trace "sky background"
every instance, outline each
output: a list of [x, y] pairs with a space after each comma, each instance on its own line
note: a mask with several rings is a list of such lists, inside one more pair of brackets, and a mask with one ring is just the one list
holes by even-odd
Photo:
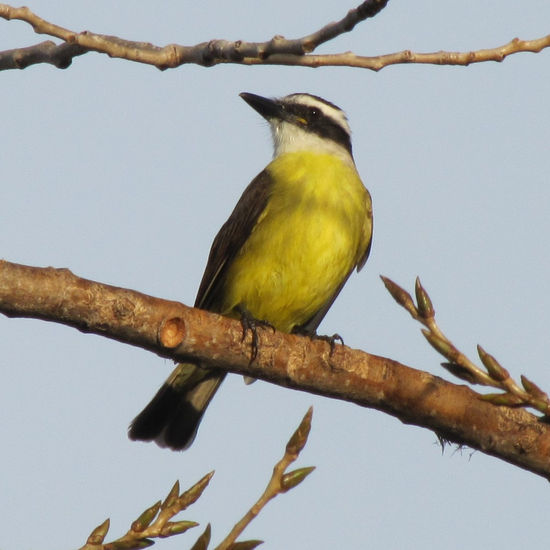
[[[451, 379], [409, 315], [392, 301], [378, 277], [382, 273], [411, 290], [418, 274], [433, 299], [441, 327], [460, 349], [473, 357], [479, 342], [518, 378], [521, 373], [550, 390], [548, 339], [550, 320], [550, 215], [550, 50], [467, 67], [400, 65], [375, 73], [360, 69], [220, 66], [208, 69], [192, 66], [165, 71], [96, 54], [81, 56], [65, 72], [46, 65], [1, 73], [0, 257], [33, 266], [67, 267], [80, 276], [192, 305], [212, 240], [247, 184], [272, 157], [268, 125], [237, 96], [242, 90], [269, 96], [308, 91], [334, 101], [349, 114], [357, 166], [373, 198], [375, 229], [372, 254], [363, 272], [352, 277], [320, 327], [321, 333], [343, 335], [346, 344]], [[127, 440], [125, 429], [171, 371], [171, 363], [145, 351], [52, 323], [0, 317], [1, 366], [0, 403], [0, 550], [79, 548], [96, 525], [111, 517], [109, 541], [123, 534], [140, 512], [166, 494], [177, 478], [187, 488], [212, 469], [217, 472], [200, 501], [180, 516], [203, 525], [185, 535], [156, 543], [159, 549], [190, 548], [207, 522], [212, 522], [213, 542], [219, 542], [262, 492], [288, 438], [310, 405], [315, 407], [310, 441], [296, 465], [318, 467], [300, 487], [270, 503], [243, 536], [265, 540], [264, 548], [481, 549], [531, 547], [547, 545], [550, 490], [546, 480], [475, 451], [447, 449], [443, 454], [432, 431], [405, 425], [380, 412], [259, 382], [247, 388], [237, 376], [229, 377], [211, 405], [192, 449], [182, 454]], [[88, 30], [163, 45], [173, 42], [188, 45], [215, 38], [263, 41], [278, 33], [290, 38], [303, 36], [342, 16], [355, 4], [329, 2], [169, 1], [155, 3], [99, 0], [62, 3], [32, 0], [27, 4], [40, 16], [73, 30]], [[537, 38], [550, 32], [549, 0], [392, 2], [381, 14], [318, 50], [374, 55], [399, 51], [470, 50], [500, 46], [514, 37]], [[45, 39], [21, 21], [0, 21], [0, 50], [31, 45]]]

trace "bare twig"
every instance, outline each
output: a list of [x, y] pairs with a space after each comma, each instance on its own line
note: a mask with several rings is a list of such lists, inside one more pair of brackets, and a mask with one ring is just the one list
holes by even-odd
[[[550, 47], [550, 34], [543, 37], [531, 40], [522, 40], [518, 38], [514, 38], [507, 43], [493, 48], [461, 52], [441, 51], [426, 53], [413, 52], [408, 50], [377, 56], [362, 56], [349, 52], [336, 54], [318, 55], [308, 55], [295, 59], [289, 56], [273, 56], [264, 62], [268, 64], [292, 65], [315, 68], [323, 66], [342, 66], [360, 68], [378, 71], [389, 66], [399, 64], [427, 64], [457, 66], [467, 66], [471, 64], [490, 61], [502, 62], [505, 58], [513, 54], [524, 52], [537, 53], [546, 48]], [[251, 60], [249, 64], [259, 64], [261, 61]]]
[[386, 277], [381, 277], [386, 287], [396, 301], [410, 313], [412, 317], [427, 328], [421, 331], [432, 347], [449, 361], [441, 365], [456, 376], [471, 383], [501, 389], [505, 393], [489, 394], [481, 395], [480, 398], [497, 405], [514, 406], [529, 406], [547, 415], [550, 415], [550, 397], [534, 383], [522, 375], [521, 380], [521, 386], [514, 381], [507, 370], [491, 355], [478, 344], [477, 351], [485, 370], [479, 367], [464, 354], [457, 349], [441, 330], [435, 320], [435, 312], [430, 297], [417, 278], [415, 283], [416, 305], [408, 292]]
[[[60, 39], [69, 44], [75, 44], [86, 50], [102, 53], [115, 57], [153, 65], [160, 69], [174, 68], [187, 63], [209, 66], [221, 63], [235, 63], [252, 64], [252, 60], [265, 60], [274, 54], [291, 55], [298, 58], [312, 51], [319, 45], [353, 29], [358, 23], [379, 13], [386, 5], [389, 0], [365, 0], [357, 8], [350, 10], [344, 18], [302, 38], [290, 40], [278, 35], [267, 41], [258, 43], [241, 41], [213, 40], [201, 43], [191, 47], [171, 44], [161, 48], [148, 43], [130, 41], [111, 36], [84, 31], [79, 33], [56, 25], [41, 18], [26, 7], [13, 7], [6, 4], [0, 4], [0, 17], [9, 20], [15, 19], [29, 23], [38, 34], [46, 34]], [[53, 51], [49, 51], [49, 57], [39, 49], [45, 49], [44, 43], [26, 51], [10, 50], [18, 55], [17, 62], [12, 61], [8, 52], [0, 53], [0, 69], [22, 68], [32, 64], [31, 59], [47, 58], [51, 63]]]
[[230, 550], [238, 537], [244, 530], [258, 515], [268, 502], [277, 496], [295, 487], [303, 481], [315, 468], [311, 467], [300, 468], [291, 472], [286, 472], [289, 465], [295, 461], [304, 447], [307, 441], [311, 426], [312, 408], [310, 408], [302, 420], [299, 426], [287, 444], [284, 455], [277, 463], [274, 468], [272, 476], [264, 492], [256, 502], [233, 528], [226, 538], [217, 546], [216, 550]]
[[466, 386], [452, 384], [428, 373], [412, 369], [395, 361], [338, 345], [333, 348], [326, 342], [269, 330], [258, 330], [258, 355], [251, 364], [251, 338], [249, 333], [243, 342], [242, 324], [238, 321], [132, 291], [78, 278], [69, 271], [50, 268], [36, 268], [0, 261], [0, 311], [10, 317], [30, 317], [57, 322], [145, 349], [180, 362], [193, 358], [213, 367], [269, 381], [287, 387], [344, 400], [383, 411], [407, 423], [429, 428], [447, 440], [472, 447], [550, 479], [550, 462], [547, 457], [550, 446], [550, 425], [522, 409], [495, 406], [479, 399], [478, 395]]
[[45, 42], [29, 47], [0, 52], [0, 70], [24, 68], [36, 63], [49, 63], [59, 68], [65, 68], [69, 66], [73, 57], [91, 51], [150, 65], [162, 70], [188, 64], [211, 66], [222, 63], [233, 63], [249, 65], [281, 65], [306, 67], [339, 66], [362, 68], [377, 71], [390, 65], [410, 63], [465, 66], [474, 63], [489, 61], [503, 61], [507, 56], [521, 52], [538, 52], [550, 46], [550, 35], [531, 40], [522, 40], [515, 38], [502, 46], [474, 51], [418, 53], [408, 50], [377, 56], [363, 56], [348, 52], [335, 54], [317, 55], [311, 53], [320, 45], [352, 29], [359, 23], [378, 14], [386, 5], [388, 0], [366, 0], [356, 8], [351, 10], [345, 17], [301, 38], [287, 39], [278, 35], [267, 41], [257, 42], [214, 40], [190, 46], [171, 44], [161, 47], [149, 43], [131, 41], [87, 31], [77, 32], [56, 25], [41, 18], [26, 7], [17, 8], [0, 3], [0, 17], [8, 20], [17, 19], [29, 23], [38, 34], [46, 34], [63, 40], [64, 44], [57, 46], [51, 42]]

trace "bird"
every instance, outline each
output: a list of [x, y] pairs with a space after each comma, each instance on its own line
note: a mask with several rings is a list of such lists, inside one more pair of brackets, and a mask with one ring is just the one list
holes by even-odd
[[[373, 224], [371, 196], [358, 175], [352, 152], [351, 131], [345, 113], [333, 103], [313, 94], [295, 93], [279, 98], [270, 98], [243, 91], [239, 96], [269, 123], [274, 145], [273, 159], [250, 183], [214, 239], [196, 298], [195, 307], [243, 320], [245, 316], [283, 332], [315, 335], [318, 326], [353, 271], [363, 268], [371, 250]], [[176, 450], [187, 449], [194, 440], [203, 414], [227, 373], [192, 362], [178, 365], [150, 402], [129, 426], [129, 436], [131, 440], [154, 441], [160, 446]]]

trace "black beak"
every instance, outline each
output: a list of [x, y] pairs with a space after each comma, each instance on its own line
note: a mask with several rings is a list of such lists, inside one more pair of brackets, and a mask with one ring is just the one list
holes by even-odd
[[245, 101], [263, 117], [268, 120], [275, 118], [283, 118], [283, 110], [281, 105], [277, 101], [254, 94], [245, 92], [241, 92], [240, 97]]

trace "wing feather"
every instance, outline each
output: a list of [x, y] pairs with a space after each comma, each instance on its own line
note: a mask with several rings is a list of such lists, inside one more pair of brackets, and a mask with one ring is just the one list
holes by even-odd
[[196, 297], [195, 306], [207, 310], [216, 311], [217, 305], [228, 268], [251, 233], [259, 217], [265, 208], [273, 186], [273, 180], [265, 169], [248, 185], [228, 219], [220, 229], [213, 242], [203, 277]]

